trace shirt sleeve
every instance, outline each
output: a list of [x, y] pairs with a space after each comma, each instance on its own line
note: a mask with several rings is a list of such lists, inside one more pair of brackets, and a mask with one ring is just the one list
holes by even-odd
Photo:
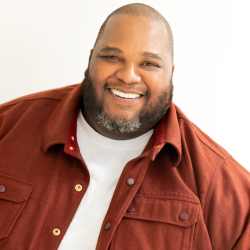
[[221, 167], [217, 169], [212, 180], [208, 191], [204, 213], [204, 217], [213, 250], [245, 250], [250, 249], [250, 222], [249, 218], [250, 214], [250, 173], [231, 157], [223, 163]]

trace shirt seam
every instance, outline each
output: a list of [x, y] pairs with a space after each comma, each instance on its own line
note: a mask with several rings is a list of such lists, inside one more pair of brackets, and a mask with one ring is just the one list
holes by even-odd
[[192, 222], [192, 221], [188, 223], [183, 221], [170, 220], [170, 219], [159, 218], [147, 216], [145, 216], [137, 214], [125, 214], [124, 217], [129, 218], [141, 220], [151, 221], [162, 222], [169, 224], [179, 225], [180, 226], [184, 227], [188, 227], [195, 224], [195, 222]]
[[155, 201], [156, 200], [161, 203], [165, 203], [168, 202], [173, 204], [181, 202], [191, 203], [192, 204], [198, 205], [201, 204], [197, 202], [197, 201], [190, 198], [186, 198], [173, 196], [161, 196], [143, 197], [135, 196], [136, 199], [151, 200]]
[[207, 224], [208, 205], [211, 199], [211, 198], [214, 188], [216, 181], [216, 179], [218, 175], [217, 173], [219, 172], [226, 161], [228, 159], [233, 157], [230, 154], [228, 157], [222, 160], [221, 161], [217, 168], [215, 170], [212, 176], [209, 187], [208, 188], [207, 194], [206, 197], [204, 206], [204, 210], [203, 212], [205, 224]]

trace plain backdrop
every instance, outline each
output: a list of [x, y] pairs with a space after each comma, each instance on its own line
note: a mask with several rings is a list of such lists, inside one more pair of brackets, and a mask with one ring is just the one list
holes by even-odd
[[[250, 171], [249, 146], [250, 137], [249, 100], [250, 72], [249, 68], [250, 52], [250, 29], [249, 0], [157, 0], [151, 1], [145, 0], [140, 2], [150, 5], [159, 11], [170, 23], [174, 35], [175, 69], [173, 82], [175, 86], [174, 95], [174, 102], [188, 117], [192, 121], [213, 139], [221, 145], [241, 164]], [[0, 0], [0, 104], [20, 96], [48, 89], [56, 88], [81, 82], [88, 62], [89, 53], [93, 45], [100, 27], [107, 16], [114, 10], [119, 7], [133, 2], [122, 0], [89, 1], [81, 0], [10, 0], [6, 1]]]

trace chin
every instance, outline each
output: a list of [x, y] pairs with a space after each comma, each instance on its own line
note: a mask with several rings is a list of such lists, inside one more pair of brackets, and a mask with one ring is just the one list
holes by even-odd
[[122, 111], [117, 112], [105, 113], [110, 117], [112, 117], [116, 119], [117, 120], [123, 120], [127, 121], [132, 120], [138, 118], [138, 115], [137, 114], [133, 114], [129, 113], [129, 114], [121, 110]]

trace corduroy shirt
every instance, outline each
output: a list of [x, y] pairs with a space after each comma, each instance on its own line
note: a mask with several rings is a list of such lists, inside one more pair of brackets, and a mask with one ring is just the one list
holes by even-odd
[[[221, 147], [190, 121], [177, 106], [172, 103], [167, 113], [156, 126], [155, 131], [141, 155], [127, 163], [122, 172], [100, 231], [96, 250], [188, 250], [192, 249], [199, 250], [245, 250], [250, 248], [250, 174]], [[56, 250], [60, 243], [88, 187], [90, 178], [88, 169], [79, 151], [76, 135], [76, 121], [82, 99], [82, 83], [79, 84], [38, 93], [16, 99], [0, 106], [0, 250]]]

